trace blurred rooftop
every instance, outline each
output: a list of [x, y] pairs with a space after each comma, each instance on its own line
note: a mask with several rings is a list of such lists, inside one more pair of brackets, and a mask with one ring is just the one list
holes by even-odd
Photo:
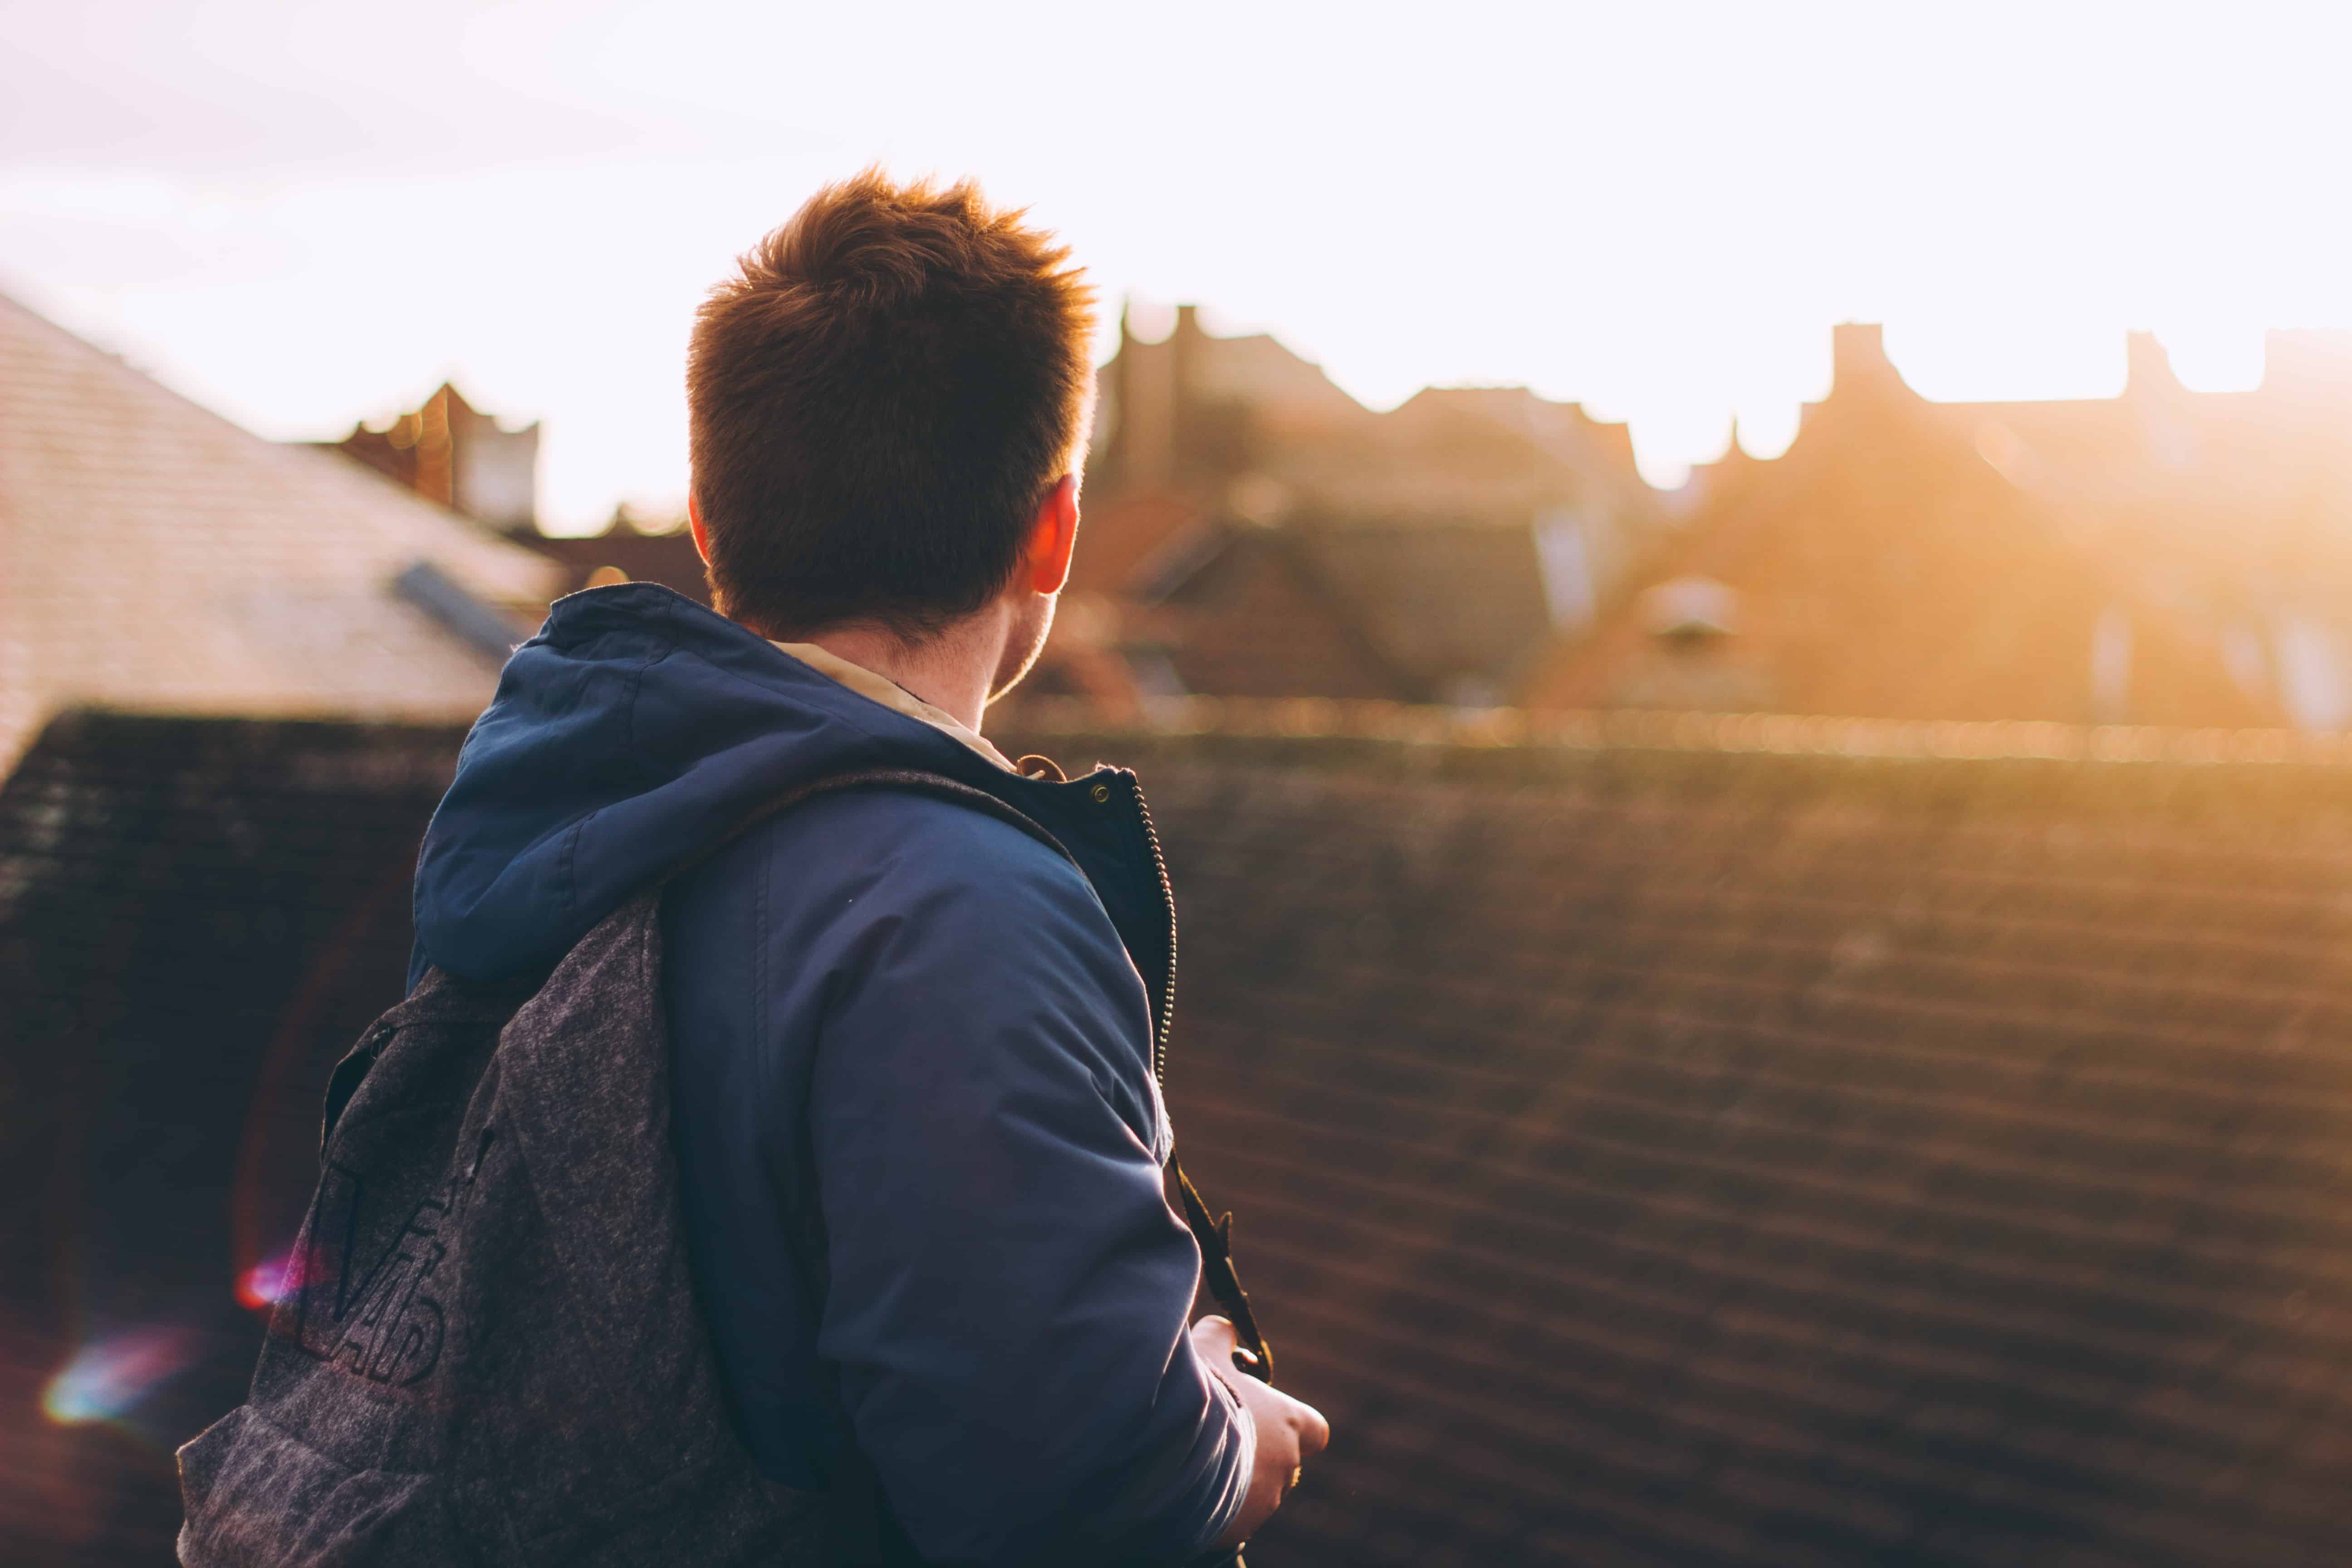
[[1832, 332], [1833, 384], [1780, 457], [1751, 458], [1735, 442], [1675, 493], [1654, 492], [1635, 471], [1625, 429], [1517, 387], [1428, 389], [1387, 414], [1362, 409], [1271, 337], [1214, 338], [1181, 309], [1167, 339], [1145, 343], [1128, 332], [1100, 376], [1102, 404], [1073, 593], [1087, 605], [1058, 629], [1034, 692], [1088, 695], [1115, 721], [1160, 697], [1326, 697], [1576, 710], [1606, 708], [2330, 730], [2352, 721], [2352, 355], [2343, 333], [2273, 331], [2263, 383], [2249, 393], [2199, 394], [2181, 385], [2152, 336], [2131, 334], [2120, 396], [2042, 402], [1939, 404], [1914, 393], [1886, 357], [1879, 327], [1849, 322]]
[[322, 453], [264, 441], [191, 403], [110, 355], [0, 296], [0, 773], [54, 711], [89, 703], [191, 713], [467, 719], [488, 699], [503, 653], [480, 635], [510, 611], [542, 609], [557, 581], [548, 563], [362, 468]]
[[[1192, 702], [1137, 731], [1089, 731], [1084, 706], [1039, 707], [1008, 744], [1140, 768], [1178, 885], [1185, 949], [1168, 1097], [1189, 1165], [1236, 1220], [1242, 1264], [1291, 1384], [1333, 1415], [1339, 1442], [1259, 1544], [1267, 1560], [1298, 1563], [2320, 1563], [2352, 1551], [2339, 1491], [2352, 1349], [2352, 745], [2297, 732], [1876, 722], [1660, 713], [1479, 714], [1378, 704]], [[31, 1563], [162, 1562], [171, 1516], [167, 1445], [239, 1397], [259, 1325], [236, 1299], [299, 1215], [326, 1068], [401, 985], [413, 848], [459, 742], [457, 730], [88, 715], [58, 721], [0, 796], [0, 1155], [20, 1204], [0, 1237], [8, 1389], [0, 1431], [0, 1526]], [[59, 1367], [108, 1367], [63, 1425], [36, 1414]]]

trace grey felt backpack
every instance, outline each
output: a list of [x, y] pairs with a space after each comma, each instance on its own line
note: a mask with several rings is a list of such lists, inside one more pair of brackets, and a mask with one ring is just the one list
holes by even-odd
[[189, 1568], [402, 1568], [465, 1563], [818, 1565], [837, 1563], [824, 1499], [779, 1487], [758, 1473], [730, 1423], [678, 1219], [660, 999], [658, 898], [637, 899], [594, 928], [537, 991], [464, 986], [436, 971], [366, 1033], [331, 1089], [322, 1174], [247, 1403], [180, 1450], [185, 1515], [178, 1552]]

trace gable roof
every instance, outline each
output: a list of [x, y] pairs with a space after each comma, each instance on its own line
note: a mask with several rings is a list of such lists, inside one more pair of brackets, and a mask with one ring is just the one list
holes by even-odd
[[1306, 359], [1266, 332], [1218, 336], [1200, 329], [1195, 308], [1180, 305], [1176, 330], [1180, 351], [1185, 357], [1189, 394], [1213, 401], [1231, 401], [1257, 408], [1280, 429], [1316, 428], [1362, 421], [1368, 411], [1328, 378], [1319, 364]]
[[1131, 658], [1166, 658], [1187, 694], [1239, 698], [1305, 697], [1490, 704], [1514, 687], [1544, 646], [1552, 624], [1533, 526], [1462, 518], [1374, 522], [1312, 517], [1274, 528], [1194, 515], [1134, 566], [1127, 578], [1122, 642]]
[[1634, 469], [1627, 426], [1593, 422], [1578, 405], [1547, 402], [1523, 387], [1424, 388], [1393, 409], [1309, 438], [1268, 445], [1259, 461], [1294, 493], [1299, 510], [1321, 515], [1384, 522], [1462, 521], [1524, 522], [1547, 509], [1570, 509], [1639, 534], [1654, 522], [1657, 499]]
[[1399, 695], [1410, 700], [1494, 703], [1515, 688], [1551, 629], [1533, 526], [1528, 523], [1423, 521], [1391, 525], [1303, 526], [1291, 530], [1297, 548], [1405, 684]]
[[1155, 583], [1149, 614], [1129, 617], [1136, 624], [1128, 639], [1131, 657], [1146, 648], [1168, 659], [1184, 691], [1247, 698], [1325, 697], [1396, 700], [1414, 694], [1414, 682], [1366, 632], [1363, 623], [1297, 531], [1235, 525], [1206, 525], [1192, 537], [1190, 556], [1164, 561], [1164, 586]]
[[557, 582], [549, 565], [331, 453], [265, 441], [191, 403], [15, 302], [0, 297], [0, 767], [5, 767], [49, 714], [83, 702], [204, 712], [469, 717], [492, 690], [497, 665], [394, 584], [420, 561], [473, 597], [497, 605], [543, 608]]

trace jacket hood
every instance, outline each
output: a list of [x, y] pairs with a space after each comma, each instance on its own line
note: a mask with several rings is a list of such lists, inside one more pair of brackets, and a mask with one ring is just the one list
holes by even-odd
[[551, 966], [600, 920], [667, 871], [714, 847], [764, 801], [823, 776], [872, 767], [920, 768], [1001, 792], [1009, 776], [950, 736], [847, 689], [749, 630], [657, 584], [629, 584], [573, 594], [557, 602], [541, 632], [516, 650], [461, 750], [453, 784], [434, 815], [420, 854], [415, 893], [415, 949], [411, 984], [431, 964], [467, 979], [488, 979]]

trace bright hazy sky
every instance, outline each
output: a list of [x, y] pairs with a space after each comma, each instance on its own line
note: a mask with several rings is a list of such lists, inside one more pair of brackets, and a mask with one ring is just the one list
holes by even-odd
[[551, 526], [594, 524], [624, 496], [659, 505], [685, 489], [681, 354], [694, 301], [736, 254], [822, 181], [866, 163], [974, 174], [1072, 239], [1107, 296], [1203, 301], [1217, 330], [1270, 329], [1369, 404], [1390, 405], [1423, 384], [1521, 383], [1633, 422], [1644, 468], [1662, 480], [1720, 451], [1735, 410], [1750, 447], [1775, 451], [1827, 379], [1829, 322], [1884, 319], [1895, 360], [1923, 393], [1948, 397], [2111, 395], [2122, 383], [2124, 328], [2154, 326], [2194, 384], [2243, 384], [2258, 374], [2262, 326], [2352, 324], [2352, 5], [2007, 3], [1431, 5], [712, 5], [691, 0], [423, 0], [399, 5], [0, 0], [0, 287], [265, 435], [330, 435], [410, 405], [446, 375], [500, 416], [547, 420], [542, 501]]

